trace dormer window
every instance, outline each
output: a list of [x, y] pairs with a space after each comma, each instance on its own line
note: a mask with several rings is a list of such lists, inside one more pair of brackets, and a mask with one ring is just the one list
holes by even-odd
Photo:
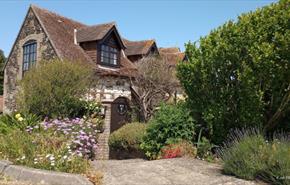
[[22, 68], [23, 72], [24, 73], [30, 69], [34, 64], [35, 66], [36, 61], [37, 49], [37, 45], [36, 41], [30, 41], [26, 42], [23, 46], [23, 64]]
[[119, 62], [118, 59], [119, 61], [119, 51], [118, 49], [105, 44], [104, 44], [102, 45], [101, 46], [101, 56], [100, 63], [104, 65], [113, 66], [118, 66]]

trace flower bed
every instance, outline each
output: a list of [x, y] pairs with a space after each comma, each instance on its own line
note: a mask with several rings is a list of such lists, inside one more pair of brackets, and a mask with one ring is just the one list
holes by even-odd
[[[74, 119], [65, 119], [61, 120], [57, 119], [49, 120], [47, 119], [42, 122], [38, 123], [33, 126], [28, 126], [25, 130], [15, 129], [7, 134], [3, 135], [0, 135], [0, 158], [12, 161], [15, 164], [19, 164], [36, 168], [75, 173], [85, 173], [89, 168], [89, 160], [95, 158], [95, 152], [98, 146], [97, 143], [98, 134], [100, 133], [99, 125], [91, 123], [91, 121], [78, 118]], [[99, 119], [99, 123], [103, 120]]]

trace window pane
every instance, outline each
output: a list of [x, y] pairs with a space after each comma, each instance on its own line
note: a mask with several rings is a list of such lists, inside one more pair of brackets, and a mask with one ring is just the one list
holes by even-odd
[[23, 51], [23, 71], [28, 71], [31, 66], [35, 65], [36, 61], [37, 49], [37, 44], [35, 42], [31, 42], [29, 43], [25, 45], [24, 44]]
[[109, 59], [108, 58], [104, 58], [104, 63], [109, 63]]
[[104, 56], [107, 57], [109, 57], [109, 53], [108, 52], [104, 52]]
[[32, 52], [34, 52], [35, 54], [36, 50], [36, 45], [34, 44], [32, 44]]
[[23, 70], [28, 70], [28, 63], [24, 63]]

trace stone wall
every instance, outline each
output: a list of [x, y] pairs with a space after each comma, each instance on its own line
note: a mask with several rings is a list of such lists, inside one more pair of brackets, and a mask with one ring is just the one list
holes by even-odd
[[97, 83], [98, 85], [94, 88], [91, 89], [91, 93], [87, 96], [88, 99], [95, 100], [102, 102], [112, 102], [119, 97], [125, 97], [131, 100], [131, 96], [130, 83], [129, 79], [124, 77], [104, 76], [100, 76], [102, 77], [97, 78]]
[[39, 22], [31, 9], [30, 9], [28, 13], [21, 29], [13, 47], [4, 72], [5, 76], [4, 77], [4, 113], [8, 113], [15, 110], [16, 106], [15, 101], [15, 97], [17, 89], [17, 81], [21, 79], [23, 75], [22, 73], [23, 55], [23, 46], [27, 41], [31, 40], [35, 40], [37, 43], [37, 62], [41, 60], [47, 60], [55, 58], [56, 54], [48, 38], [44, 32]]

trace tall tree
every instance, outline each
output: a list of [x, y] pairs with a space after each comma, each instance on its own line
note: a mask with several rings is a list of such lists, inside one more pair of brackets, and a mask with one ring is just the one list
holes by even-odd
[[3, 50], [0, 49], [0, 95], [4, 94], [3, 93], [3, 89], [4, 77], [4, 70], [3, 68], [5, 64], [6, 59], [4, 54]]
[[188, 101], [191, 105], [191, 109], [194, 113], [195, 118], [208, 130], [214, 142], [218, 143], [222, 142], [231, 128], [240, 127], [255, 127], [262, 126], [266, 131], [271, 131], [280, 125], [285, 128], [289, 124], [290, 104], [290, 57], [289, 53], [290, 43], [290, 0], [282, 0], [279, 2], [246, 14], [241, 15], [235, 23], [231, 21], [212, 31], [208, 36], [201, 38], [198, 44], [188, 43], [185, 51], [190, 62], [186, 63], [181, 63], [178, 67], [178, 76], [188, 96]]

